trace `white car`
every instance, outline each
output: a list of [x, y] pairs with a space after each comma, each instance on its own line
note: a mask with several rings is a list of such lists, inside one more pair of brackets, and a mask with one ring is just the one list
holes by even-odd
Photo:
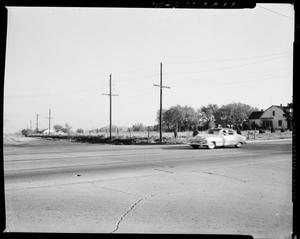
[[212, 129], [209, 129], [207, 134], [199, 134], [193, 137], [189, 140], [189, 145], [196, 149], [200, 147], [206, 147], [210, 149], [214, 149], [215, 147], [234, 146], [238, 148], [241, 147], [242, 144], [246, 144], [246, 137], [243, 136], [239, 134], [237, 134], [235, 130], [228, 128], [216, 128]]

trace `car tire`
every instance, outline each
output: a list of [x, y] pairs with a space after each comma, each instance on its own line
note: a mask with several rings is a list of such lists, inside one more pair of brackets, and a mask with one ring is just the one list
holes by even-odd
[[191, 145], [193, 149], [198, 149], [199, 147], [199, 145]]
[[242, 145], [241, 141], [240, 143], [239, 141], [235, 146], [236, 148], [240, 148]]
[[212, 142], [208, 144], [208, 148], [210, 149], [214, 149], [216, 145], [215, 142]]

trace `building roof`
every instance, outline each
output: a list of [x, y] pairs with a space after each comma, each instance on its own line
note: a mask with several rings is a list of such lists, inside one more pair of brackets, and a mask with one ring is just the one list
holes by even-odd
[[286, 106], [278, 105], [273, 105], [269, 107], [269, 108], [264, 111], [266, 111], [271, 108], [274, 107], [276, 107], [280, 109], [285, 113], [288, 113], [291, 108], [292, 110], [293, 105], [294, 104], [290, 103]]
[[249, 115], [249, 119], [259, 119], [262, 114], [265, 112], [263, 111], [254, 111]]

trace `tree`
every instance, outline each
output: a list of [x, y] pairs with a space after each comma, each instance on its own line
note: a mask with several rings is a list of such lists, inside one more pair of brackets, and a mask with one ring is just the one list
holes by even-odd
[[66, 123], [65, 122], [65, 126], [64, 126], [57, 124], [53, 126], [54, 130], [57, 132], [61, 131], [62, 132], [69, 134], [71, 133], [71, 129], [72, 127]]
[[145, 126], [141, 123], [136, 123], [138, 124], [134, 124], [132, 127], [132, 131], [145, 131]]
[[76, 133], [80, 134], [84, 133], [84, 130], [80, 128], [76, 130]]
[[63, 132], [68, 134], [72, 133], [71, 132], [72, 127], [66, 123], [65, 124], [65, 125], [63, 129]]
[[[178, 105], [170, 107], [168, 110], [163, 110], [162, 117], [162, 126], [168, 131], [174, 131], [175, 129], [179, 131], [190, 130], [199, 124], [199, 116], [197, 112], [191, 107], [189, 106], [185, 106], [183, 107], [179, 105]], [[157, 118], [158, 123], [159, 121], [159, 113], [158, 111]]]
[[199, 116], [195, 110], [191, 107], [186, 106], [182, 108], [183, 112], [183, 124], [184, 130], [191, 130], [196, 127], [199, 123]]
[[27, 137], [29, 135], [33, 133], [34, 132], [30, 129], [22, 129], [21, 132], [21, 134]]
[[[183, 107], [179, 105], [173, 106], [166, 110], [163, 110], [162, 117], [162, 126], [169, 131], [173, 131], [175, 129], [179, 131], [195, 129], [199, 127], [203, 129], [212, 128], [219, 125], [225, 126], [229, 125], [237, 127], [241, 127], [243, 123], [247, 120], [251, 112], [258, 109], [252, 107], [249, 105], [241, 103], [233, 103], [225, 105], [221, 107], [215, 104], [209, 104], [200, 108], [196, 112], [192, 107], [188, 106]], [[159, 123], [159, 110], [157, 116], [157, 120]]]
[[200, 117], [202, 124], [203, 127], [207, 129], [207, 128], [211, 128], [215, 127], [215, 122], [217, 113], [219, 109], [218, 105], [214, 104], [208, 104], [207, 106], [203, 106], [202, 108], [198, 110], [198, 113]]
[[[162, 109], [162, 129], [166, 129], [167, 127], [168, 132], [170, 127], [169, 122], [167, 118], [165, 118], [167, 113], [165, 112], [168, 110]], [[157, 128], [159, 131], [160, 115], [160, 110], [158, 110], [156, 116], [156, 120], [158, 123]]]
[[55, 132], [62, 131], [63, 131], [64, 128], [62, 128], [64, 127], [58, 124], [54, 125], [53, 127], [55, 131]]
[[226, 105], [223, 105], [223, 106], [219, 108], [215, 114], [215, 125], [218, 126], [220, 125], [224, 127], [230, 124], [230, 119], [229, 119], [231, 111], [230, 106]]
[[221, 108], [220, 107], [216, 113], [216, 124], [220, 124], [224, 127], [228, 125], [233, 126], [237, 128], [241, 127], [244, 121], [248, 119], [249, 115], [254, 111], [257, 111], [258, 109], [246, 104], [240, 103], [233, 103], [225, 105], [224, 104]]
[[[165, 128], [166, 126], [169, 132], [170, 131], [174, 129], [176, 126], [179, 131], [183, 125], [183, 121], [184, 117], [183, 114], [183, 110], [181, 106], [180, 105], [176, 105], [176, 106], [171, 107], [167, 110], [163, 110], [162, 117], [162, 124]], [[157, 121], [159, 122], [159, 113]]]

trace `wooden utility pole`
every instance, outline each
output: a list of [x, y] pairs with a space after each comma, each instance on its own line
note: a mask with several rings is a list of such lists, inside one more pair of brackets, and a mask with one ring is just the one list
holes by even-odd
[[162, 143], [162, 90], [163, 88], [167, 88], [170, 89], [170, 87], [168, 86], [163, 86], [162, 81], [162, 63], [160, 63], [160, 85], [154, 84], [152, 85], [155, 86], [160, 87], [160, 113], [159, 120], [160, 128], [159, 126], [160, 130], [160, 143]]
[[49, 127], [48, 131], [49, 129], [48, 134], [50, 135], [51, 119], [53, 119], [53, 117], [51, 117], [51, 109], [49, 109], [49, 114], [48, 118], [49, 122]]
[[112, 74], [110, 74], [109, 83], [109, 94], [108, 94], [103, 93], [103, 95], [105, 95], [109, 96], [110, 106], [110, 112], [109, 110], [110, 114], [109, 127], [110, 134], [109, 135], [110, 139], [112, 136], [112, 96], [119, 96], [116, 94], [112, 94]]
[[38, 132], [38, 120], [39, 114], [36, 114], [36, 132]]

